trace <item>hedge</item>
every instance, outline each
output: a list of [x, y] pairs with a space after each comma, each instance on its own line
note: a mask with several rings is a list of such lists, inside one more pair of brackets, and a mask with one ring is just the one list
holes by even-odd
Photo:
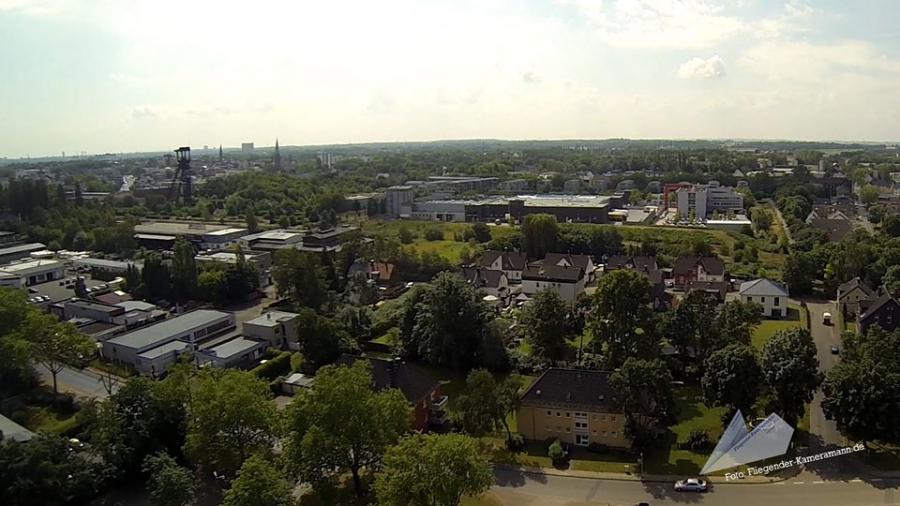
[[273, 358], [251, 370], [257, 377], [264, 378], [268, 380], [273, 380], [279, 376], [286, 374], [291, 370], [290, 357], [291, 359], [291, 353], [287, 351], [283, 351]]

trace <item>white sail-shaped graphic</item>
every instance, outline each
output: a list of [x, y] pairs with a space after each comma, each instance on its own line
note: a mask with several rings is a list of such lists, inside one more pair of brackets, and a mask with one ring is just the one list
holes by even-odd
[[743, 421], [742, 414], [738, 410], [713, 452], [701, 471], [701, 475], [757, 461], [784, 454], [787, 450], [793, 434], [794, 429], [775, 413], [771, 415], [749, 432]]

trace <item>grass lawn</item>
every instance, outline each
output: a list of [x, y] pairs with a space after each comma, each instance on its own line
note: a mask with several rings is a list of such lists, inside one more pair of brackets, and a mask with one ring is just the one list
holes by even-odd
[[754, 331], [751, 337], [752, 344], [757, 350], [761, 350], [767, 341], [779, 331], [797, 327], [802, 327], [805, 317], [803, 313], [806, 309], [796, 306], [791, 306], [788, 319], [780, 320], [763, 320], [760, 324]]
[[723, 432], [722, 416], [726, 412], [726, 408], [709, 408], [701, 401], [699, 387], [685, 387], [675, 391], [675, 401], [678, 412], [677, 423], [669, 428], [668, 432], [664, 435], [665, 441], [661, 448], [652, 452], [645, 456], [645, 472], [652, 474], [697, 474], [705, 463], [712, 448], [706, 453], [700, 453], [678, 449], [678, 443], [686, 441], [692, 432], [698, 430], [705, 431], [714, 445]]

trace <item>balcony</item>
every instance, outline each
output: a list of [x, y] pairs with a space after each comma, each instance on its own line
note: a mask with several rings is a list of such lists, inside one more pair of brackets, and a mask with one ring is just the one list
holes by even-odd
[[448, 400], [448, 396], [444, 395], [437, 397], [431, 399], [430, 409], [434, 411], [434, 410], [443, 411], [446, 407]]

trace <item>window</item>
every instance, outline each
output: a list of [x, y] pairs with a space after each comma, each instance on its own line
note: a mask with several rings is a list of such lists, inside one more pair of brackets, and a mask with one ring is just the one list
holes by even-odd
[[575, 422], [575, 427], [577, 428], [586, 429], [588, 426], [589, 425], [585, 422]]
[[764, 296], [760, 298], [761, 300], [760, 299], [761, 303], [765, 304], [763, 303], [765, 303], [765, 298]]
[[547, 411], [547, 416], [552, 416], [552, 412], [551, 411]]
[[560, 412], [556, 412], [556, 416], [559, 417], [561, 416], [561, 413]]
[[600, 418], [603, 422], [604, 421], [606, 420], [606, 416], [605, 415], [601, 415]]
[[753, 302], [753, 300], [752, 296], [747, 296], [747, 302]]
[[566, 429], [565, 429], [567, 433], [570, 432], [571, 432], [571, 428], [570, 427], [566, 427]]
[[780, 299], [779, 297], [778, 297], [774, 297], [774, 300], [773, 305], [777, 307], [778, 305], [779, 307]]
[[571, 413], [570, 412], [566, 412], [565, 416], [568, 418], [572, 417], [571, 416]]
[[611, 422], [615, 422], [616, 420], [616, 416], [611, 416], [610, 419]]
[[587, 435], [583, 435], [579, 434], [580, 435], [576, 435], [576, 445], [583, 446], [587, 446], [589, 443], [589, 438]]
[[614, 438], [617, 437], [617, 433], [616, 431], [612, 431], [610, 434], [610, 436]]

